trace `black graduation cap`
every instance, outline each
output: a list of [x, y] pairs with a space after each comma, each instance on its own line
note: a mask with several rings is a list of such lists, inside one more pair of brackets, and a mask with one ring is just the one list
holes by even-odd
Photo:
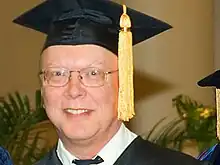
[[[45, 44], [44, 49], [50, 46], [55, 45], [66, 45], [89, 44], [95, 44], [106, 48], [111, 51], [117, 55], [118, 49], [118, 33], [120, 28], [119, 25], [120, 16], [122, 13], [122, 5], [116, 3], [108, 0], [47, 0], [42, 3], [18, 17], [13, 22], [21, 25], [41, 32], [47, 34], [47, 38]], [[132, 9], [128, 8], [126, 13], [130, 16], [132, 23], [133, 45], [145, 40], [171, 28], [171, 26], [164, 22], [152, 17], [139, 12]]]
[[218, 70], [213, 73], [209, 75], [197, 82], [198, 85], [202, 87], [213, 87], [215, 88], [216, 100], [216, 104], [217, 120], [216, 126], [217, 130], [217, 136], [220, 141], [220, 70]]

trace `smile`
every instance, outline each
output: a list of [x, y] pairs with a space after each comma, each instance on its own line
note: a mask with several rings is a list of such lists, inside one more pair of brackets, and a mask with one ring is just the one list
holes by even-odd
[[64, 110], [72, 114], [77, 115], [85, 113], [86, 113], [90, 110], [84, 109], [66, 109]]

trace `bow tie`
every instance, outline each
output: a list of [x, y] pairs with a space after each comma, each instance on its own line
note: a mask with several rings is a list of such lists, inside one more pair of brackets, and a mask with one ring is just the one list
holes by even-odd
[[95, 159], [91, 159], [81, 160], [77, 160], [75, 159], [71, 162], [77, 165], [87, 165], [98, 164], [104, 162], [104, 160], [99, 156], [98, 155]]

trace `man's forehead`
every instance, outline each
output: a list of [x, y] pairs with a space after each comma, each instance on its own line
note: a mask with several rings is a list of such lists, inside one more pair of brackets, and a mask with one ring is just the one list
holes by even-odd
[[42, 54], [53, 52], [58, 52], [60, 51], [65, 53], [66, 52], [91, 52], [89, 53], [95, 52], [99, 54], [103, 54], [103, 53], [115, 55], [115, 56], [117, 55], [113, 53], [107, 49], [99, 45], [91, 44], [81, 44], [77, 45], [54, 45], [49, 47], [44, 50], [43, 50]]
[[113, 67], [117, 66], [117, 56], [113, 53], [105, 48], [95, 45], [57, 45], [55, 46], [51, 46], [46, 49], [42, 52], [41, 58], [43, 62], [47, 65], [53, 65], [65, 63], [69, 63], [69, 65], [78, 64], [83, 64], [89, 66], [87, 67], [96, 65], [97, 66], [101, 66], [103, 65], [109, 68], [109, 67]]

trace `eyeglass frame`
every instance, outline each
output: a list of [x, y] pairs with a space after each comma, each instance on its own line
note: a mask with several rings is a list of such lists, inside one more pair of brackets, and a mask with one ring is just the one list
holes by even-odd
[[[54, 68], [63, 70], [68, 71], [68, 76], [65, 76], [67, 80], [63, 85], [55, 86], [57, 85], [52, 85], [49, 83], [48, 84], [53, 87], [61, 87], [66, 86], [69, 82], [71, 78], [73, 72], [78, 72], [79, 75], [77, 77], [82, 85], [86, 86], [87, 87], [100, 87], [104, 85], [107, 77], [107, 75], [112, 74], [118, 71], [118, 68], [117, 70], [107, 71], [104, 72], [102, 69], [95, 67], [81, 68], [83, 69], [77, 70], [70, 70], [66, 68], [62, 67], [49, 67], [49, 68], [42, 70], [37, 74], [39, 75], [41, 79], [42, 78], [41, 75], [43, 75], [43, 80], [49, 82], [49, 81], [47, 77], [45, 76], [46, 70], [50, 68]], [[81, 72], [84, 70], [89, 69], [89, 68], [93, 68], [102, 72], [104, 75], [103, 83], [101, 85], [93, 86], [85, 85], [82, 80], [84, 78], [81, 76]]]

